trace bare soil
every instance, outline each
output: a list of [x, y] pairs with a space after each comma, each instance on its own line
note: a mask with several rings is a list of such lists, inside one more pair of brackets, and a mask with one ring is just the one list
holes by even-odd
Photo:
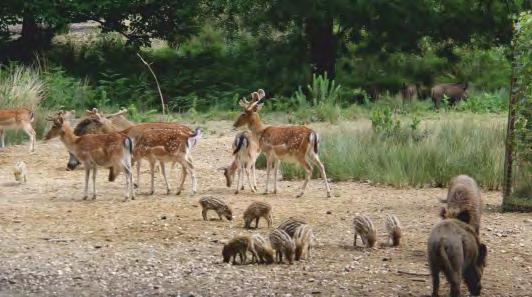
[[[133, 201], [123, 202], [124, 180], [123, 175], [113, 183], [107, 182], [107, 171], [101, 168], [97, 180], [98, 196], [96, 200], [82, 201], [84, 173], [82, 169], [71, 172], [65, 171], [67, 156], [66, 150], [59, 140], [38, 143], [34, 154], [27, 154], [27, 144], [0, 149], [0, 296], [128, 296], [132, 295], [193, 296], [425, 296], [431, 292], [426, 257], [426, 240], [432, 226], [439, 221], [440, 198], [445, 196], [446, 189], [398, 189], [355, 182], [332, 183], [333, 197], [326, 199], [323, 180], [312, 180], [304, 198], [295, 198], [302, 181], [280, 181], [278, 195], [251, 194], [248, 189], [235, 196], [233, 188], [226, 188], [222, 174], [215, 169], [231, 162], [230, 148], [233, 133], [226, 122], [207, 123], [209, 130], [193, 152], [197, 170], [199, 193], [191, 197], [189, 179], [184, 193], [167, 195], [159, 173], [156, 177], [156, 192], [152, 197], [142, 193]], [[532, 296], [532, 215], [500, 212], [501, 196], [499, 192], [483, 192], [484, 205], [480, 236], [489, 248], [488, 263], [483, 280], [483, 296]], [[232, 265], [222, 263], [221, 251], [224, 242], [237, 235], [257, 232], [266, 235], [271, 231], [262, 220], [258, 230], [243, 230], [242, 213], [251, 202], [256, 200], [272, 203], [274, 225], [293, 215], [311, 224], [318, 239], [311, 259], [291, 264], [259, 265]], [[386, 242], [383, 218], [388, 213], [395, 213], [403, 223], [404, 235], [402, 245], [397, 248], [379, 246], [374, 249], [353, 247], [352, 218], [357, 213], [367, 214], [378, 228], [380, 243]], [[213, 220], [203, 221], [197, 201], [206, 194], [221, 198], [233, 207], [235, 221], [219, 221], [214, 213], [208, 213]], [[21, 159], [27, 163], [29, 174], [27, 185], [15, 183], [12, 173], [13, 164]], [[143, 169], [140, 192], [148, 192], [148, 166]], [[258, 171], [259, 189], [264, 191], [265, 171]], [[171, 171], [174, 194], [177, 182], [177, 169]], [[448, 294], [447, 283], [443, 281], [442, 293]]]

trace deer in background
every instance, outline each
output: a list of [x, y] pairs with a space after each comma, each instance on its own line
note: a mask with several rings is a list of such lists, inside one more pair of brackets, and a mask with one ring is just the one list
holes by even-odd
[[98, 166], [112, 168], [109, 178], [110, 182], [114, 180], [120, 171], [124, 171], [126, 181], [125, 200], [127, 201], [130, 196], [133, 200], [135, 197], [133, 186], [131, 168], [131, 157], [133, 148], [133, 144], [130, 138], [123, 134], [117, 132], [101, 134], [89, 134], [80, 136], [76, 136], [69, 123], [63, 119], [62, 112], [59, 112], [56, 116], [46, 118], [54, 124], [45, 136], [46, 140], [59, 137], [68, 150], [84, 165], [85, 171], [85, 179], [84, 200], [88, 198], [88, 186], [91, 169], [93, 172], [93, 199], [96, 199], [96, 174]]
[[29, 148], [30, 152], [33, 152], [35, 148], [35, 142], [36, 134], [31, 124], [34, 120], [34, 112], [28, 109], [24, 108], [17, 109], [10, 109], [0, 110], [0, 133], [1, 147], [5, 147], [5, 130], [10, 129], [23, 129], [30, 138], [30, 146]]
[[327, 179], [324, 166], [320, 160], [318, 155], [319, 137], [317, 133], [311, 129], [304, 126], [274, 126], [264, 127], [261, 121], [258, 113], [264, 104], [260, 102], [265, 96], [265, 91], [259, 88], [258, 92], [253, 92], [251, 103], [244, 99], [240, 100], [240, 106], [244, 107], [244, 112], [238, 117], [233, 126], [236, 128], [246, 125], [258, 140], [261, 151], [265, 154], [267, 162], [266, 195], [268, 191], [270, 172], [273, 167], [274, 175], [274, 193], [277, 193], [277, 174], [279, 166], [281, 160], [288, 161], [294, 161], [300, 164], [305, 171], [305, 180], [300, 192], [297, 197], [302, 196], [311, 177], [313, 165], [318, 165], [321, 176], [324, 180], [327, 194], [330, 198], [330, 188]]
[[[237, 134], [235, 137], [233, 144], [233, 150], [234, 160], [229, 166], [221, 168], [223, 170], [227, 187], [231, 187], [235, 174], [238, 173], [235, 194], [238, 194], [240, 189], [244, 190], [244, 179], [243, 170], [246, 174], [249, 186], [252, 192], [255, 193], [257, 189], [255, 167], [255, 163], [257, 158], [260, 153], [260, 148], [257, 140], [248, 130]], [[251, 180], [250, 177], [250, 172], [251, 174]]]
[[[151, 182], [151, 190], [150, 194], [154, 194], [154, 180], [155, 162], [160, 162], [161, 172], [165, 181], [168, 195], [171, 191], [167, 180], [164, 162], [177, 162], [182, 166], [183, 170], [179, 187], [176, 194], [178, 195], [181, 193], [187, 174], [191, 174], [192, 186], [192, 194], [196, 194], [196, 185], [197, 187], [195, 172], [191, 156], [191, 150], [197, 142], [201, 136], [201, 132], [198, 127], [193, 133], [183, 133], [183, 130], [171, 128], [176, 124], [154, 123], [151, 124], [159, 124], [159, 128], [155, 127], [149, 129], [145, 129], [136, 141], [133, 156], [134, 161], [138, 162], [142, 159], [146, 159], [150, 162]], [[140, 175], [139, 162], [136, 172]]]

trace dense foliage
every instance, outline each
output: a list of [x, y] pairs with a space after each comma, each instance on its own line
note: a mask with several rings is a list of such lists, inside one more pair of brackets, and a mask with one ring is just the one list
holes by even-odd
[[[358, 1], [333, 0], [263, 1], [238, 0], [234, 1], [169, 0], [159, 1], [133, 0], [78, 1], [6, 0], [0, 8], [0, 61], [20, 60], [30, 64], [38, 53], [47, 64], [48, 71], [57, 70], [59, 76], [69, 77], [95, 89], [95, 94], [62, 105], [76, 108], [94, 104], [127, 105], [134, 103], [143, 110], [159, 107], [153, 79], [135, 55], [140, 50], [159, 76], [166, 102], [173, 111], [203, 110], [213, 107], [226, 108], [234, 104], [235, 98], [259, 87], [266, 88], [269, 94], [279, 98], [296, 96], [297, 87], [312, 83], [313, 74], [326, 74], [342, 87], [339, 98], [342, 103], [363, 103], [365, 98], [388, 93], [399, 94], [404, 83], [416, 83], [427, 88], [438, 82], [467, 81], [482, 91], [496, 92], [507, 84], [510, 70], [508, 61], [512, 14], [530, 7], [530, 1], [434, 1], [430, 0]], [[70, 28], [75, 32], [65, 36], [70, 22], [97, 21], [100, 29]], [[303, 94], [310, 99], [307, 88], [302, 87]], [[13, 25], [20, 25], [18, 32]]]

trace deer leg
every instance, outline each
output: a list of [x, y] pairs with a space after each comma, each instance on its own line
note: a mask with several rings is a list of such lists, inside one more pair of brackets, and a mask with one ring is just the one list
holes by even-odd
[[165, 165], [164, 162], [159, 162], [161, 170], [161, 175], [162, 173], [165, 182], [167, 191], [167, 195], [170, 194], [170, 188], [169, 183], [168, 183], [165, 169]]
[[23, 126], [23, 129], [29, 137], [30, 139], [30, 152], [33, 152], [35, 149], [35, 136], [36, 134], [30, 123], [28, 123]]
[[123, 164], [124, 175], [126, 179], [126, 192], [125, 197], [126, 201], [131, 195], [131, 199], [134, 200], [135, 198], [135, 192], [133, 180], [132, 163], [131, 156], [126, 154]]
[[295, 197], [302, 197], [309, 181], [312, 173], [312, 168], [308, 163], [307, 161], [304, 157], [299, 159], [299, 162], [303, 167], [305, 171], [305, 180], [301, 189], [301, 192]]
[[97, 167], [95, 164], [93, 167], [92, 183], [93, 181], [93, 198], [92, 198], [93, 200], [96, 199], [96, 179]]
[[314, 153], [313, 152], [310, 156], [310, 160], [319, 167], [320, 174], [325, 183], [327, 195], [328, 198], [331, 197], [331, 192], [329, 184], [327, 178], [324, 166], [320, 159], [318, 155]]
[[85, 184], [84, 195], [83, 200], [86, 200], [88, 197], [88, 186], [90, 174], [90, 168], [89, 164], [85, 163], [84, 165], [85, 171]]
[[150, 160], [150, 191], [149, 195], [153, 195], [154, 193], [154, 184], [155, 166], [155, 162], [152, 160]]
[[255, 163], [253, 163], [252, 166], [252, 171], [253, 185], [255, 192], [259, 190], [258, 189], [256, 179], [256, 172]]
[[252, 181], [250, 177], [250, 168], [247, 168], [246, 166], [245, 170], [246, 174], [249, 187], [251, 191], [251, 192], [255, 193], [256, 191], [252, 183]]
[[274, 163], [274, 192], [272, 193], [277, 194], [277, 175], [279, 170], [280, 160], [275, 160]]
[[5, 147], [5, 134], [4, 130], [0, 128], [0, 139], [1, 143], [0, 144], [2, 148]]
[[139, 158], [136, 165], [137, 177], [137, 181], [136, 183], [137, 191], [141, 192], [140, 191], [140, 172], [141, 160], [143, 159]]
[[196, 194], [197, 190], [197, 183], [196, 178], [194, 164], [193, 166], [192, 161], [189, 157], [188, 159], [187, 157], [186, 162], [188, 166], [188, 170], [189, 170], [191, 175], [192, 189], [192, 195]]
[[180, 195], [180, 194], [183, 189], [185, 180], [187, 175], [187, 171], [186, 166], [185, 164], [180, 162], [180, 163], [182, 167], [182, 171], [180, 183], [177, 191], [176, 195]]
[[239, 163], [239, 165], [237, 169], [237, 180], [235, 194], [238, 194], [239, 193], [241, 180], [242, 168]]
[[245, 165], [246, 164], [242, 163], [240, 171], [241, 175], [241, 184], [240, 182], [241, 187], [240, 190], [244, 190], [244, 179]]
[[270, 173], [272, 165], [271, 158], [268, 156], [266, 157], [267, 161], [267, 170], [266, 183], [266, 187], [264, 195], [269, 193], [269, 185]]

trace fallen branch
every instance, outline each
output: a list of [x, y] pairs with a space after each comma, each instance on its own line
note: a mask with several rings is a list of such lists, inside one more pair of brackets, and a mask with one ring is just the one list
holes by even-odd
[[430, 276], [430, 274], [426, 273], [408, 272], [410, 271], [397, 270], [397, 273], [402, 274], [417, 276]]
[[137, 55], [143, 63], [144, 64], [145, 64], [151, 73], [155, 80], [156, 84], [159, 94], [161, 101], [162, 109], [162, 113], [164, 117], [165, 113], [165, 107], [163, 95], [157, 78], [149, 63], [146, 62], [140, 54], [141, 53], [137, 53]]

